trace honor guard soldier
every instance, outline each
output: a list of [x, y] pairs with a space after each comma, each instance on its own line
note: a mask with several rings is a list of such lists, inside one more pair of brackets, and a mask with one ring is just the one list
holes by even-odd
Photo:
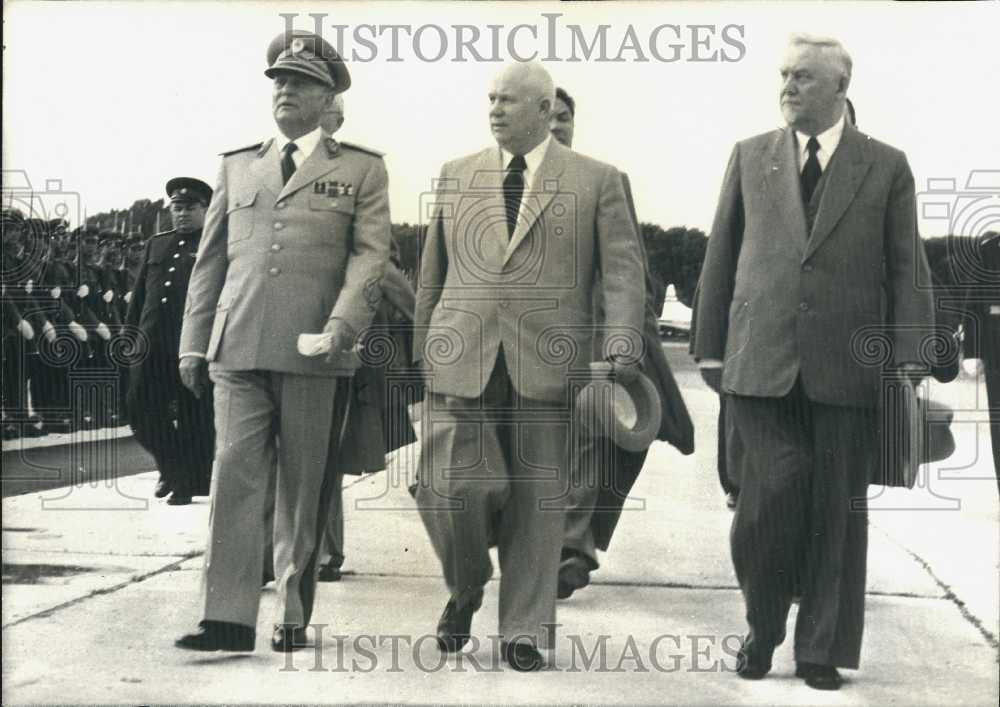
[[160, 472], [160, 481], [154, 494], [160, 499], [170, 493], [169, 505], [189, 505], [193, 496], [208, 495], [214, 444], [214, 433], [211, 390], [197, 398], [182, 385], [178, 372], [178, 347], [187, 288], [201, 236], [205, 213], [212, 196], [212, 189], [205, 183], [194, 178], [178, 177], [168, 181], [166, 187], [174, 229], [151, 237], [148, 242], [126, 314], [126, 328], [136, 345], [128, 386], [128, 420], [137, 440], [155, 459]]

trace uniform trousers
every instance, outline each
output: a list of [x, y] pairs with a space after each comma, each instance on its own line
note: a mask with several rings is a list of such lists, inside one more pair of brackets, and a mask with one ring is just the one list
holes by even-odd
[[527, 640], [540, 649], [551, 648], [554, 638], [555, 607], [559, 561], [563, 538], [566, 501], [569, 417], [565, 405], [529, 399], [515, 392], [501, 351], [482, 396], [470, 399], [431, 393], [426, 410], [416, 499], [422, 519], [439, 560], [451, 598], [460, 607], [473, 600], [492, 575], [493, 566], [489, 553], [490, 540], [496, 539], [501, 573], [499, 596], [499, 631], [508, 641]]
[[877, 414], [873, 409], [830, 406], [808, 399], [800, 379], [783, 398], [765, 398], [731, 395], [727, 401], [738, 438], [755, 442], [743, 445], [739, 455], [740, 492], [731, 530], [731, 551], [735, 570], [745, 601], [752, 643], [772, 648], [784, 641], [786, 620], [793, 594], [800, 587], [801, 599], [796, 625], [794, 650], [796, 660], [845, 668], [858, 668], [863, 629], [868, 528], [866, 500], [871, 455], [877, 454]]
[[210, 526], [202, 584], [204, 619], [256, 626], [268, 534], [272, 532], [269, 511], [273, 508], [273, 561], [278, 601], [276, 623], [303, 626], [310, 622], [316, 586], [316, 562], [330, 499], [332, 478], [327, 465], [332, 424], [344, 414], [350, 378], [309, 376], [260, 370], [242, 371], [211, 371], [215, 389], [216, 450], [212, 482]]

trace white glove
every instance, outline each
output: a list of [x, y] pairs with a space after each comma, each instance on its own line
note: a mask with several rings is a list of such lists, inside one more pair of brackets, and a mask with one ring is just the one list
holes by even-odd
[[90, 290], [88, 284], [83, 284], [78, 288], [77, 293], [78, 297], [82, 299], [82, 298], [86, 298], [89, 294]]
[[27, 280], [24, 286], [25, 292], [30, 295], [33, 291], [33, 280], [29, 279], [30, 280]]
[[115, 295], [114, 291], [109, 289], [105, 291], [102, 297], [105, 303], [111, 303], [113, 300]]
[[81, 342], [85, 342], [87, 339], [87, 334], [85, 328], [74, 320], [68, 324], [70, 330], [74, 336], [80, 340]]
[[96, 330], [100, 337], [106, 341], [110, 340], [111, 336], [111, 332], [105, 323], [99, 322], [96, 328]]
[[54, 327], [50, 321], [46, 320], [42, 328], [43, 335], [45, 336], [47, 341], [51, 343], [55, 340], [57, 335], [56, 331]]
[[31, 341], [34, 337], [34, 332], [33, 328], [29, 322], [21, 318], [17, 326], [18, 330], [25, 339]]
[[132, 291], [128, 291], [124, 296], [124, 300], [126, 304], [130, 304], [132, 297]]
[[58, 299], [61, 295], [61, 287], [55, 285], [50, 291], [50, 296], [54, 299]]
[[982, 361], [979, 359], [970, 358], [962, 360], [962, 367], [966, 374], [971, 377], [978, 377], [982, 372]]

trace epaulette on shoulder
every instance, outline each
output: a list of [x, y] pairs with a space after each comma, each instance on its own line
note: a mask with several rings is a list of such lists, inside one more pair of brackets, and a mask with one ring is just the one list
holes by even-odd
[[223, 157], [229, 156], [234, 154], [246, 151], [257, 149], [263, 145], [263, 140], [255, 143], [230, 150], [219, 153]]
[[356, 143], [345, 141], [338, 141], [339, 145], [348, 148], [363, 152], [380, 158], [384, 157], [385, 153]]

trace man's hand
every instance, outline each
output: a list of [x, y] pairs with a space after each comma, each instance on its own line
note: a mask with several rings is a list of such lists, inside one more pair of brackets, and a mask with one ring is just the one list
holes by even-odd
[[622, 358], [612, 357], [607, 361], [610, 363], [611, 369], [608, 376], [613, 380], [625, 384], [632, 382], [638, 377], [639, 371], [639, 367], [636, 362], [627, 360]]
[[329, 352], [326, 357], [326, 362], [330, 364], [336, 363], [340, 354], [350, 350], [354, 345], [356, 336], [351, 326], [344, 320], [338, 318], [334, 318], [329, 320], [324, 328], [323, 332], [331, 335], [331, 347]]
[[96, 328], [97, 333], [103, 340], [107, 341], [111, 339], [111, 332], [107, 325], [103, 322], [99, 322]]
[[718, 366], [713, 367], [700, 367], [699, 370], [704, 382], [717, 394], [721, 395], [722, 378], [723, 368]]
[[54, 327], [50, 321], [46, 320], [42, 327], [42, 332], [48, 342], [50, 343], [54, 342], [57, 336], [57, 333]]
[[195, 397], [200, 399], [207, 384], [207, 365], [205, 359], [197, 356], [186, 356], [180, 359], [179, 366], [179, 373], [182, 383]]
[[983, 367], [981, 359], [974, 359], [970, 358], [962, 360], [962, 367], [966, 374], [971, 377], [977, 377], [982, 374]]

